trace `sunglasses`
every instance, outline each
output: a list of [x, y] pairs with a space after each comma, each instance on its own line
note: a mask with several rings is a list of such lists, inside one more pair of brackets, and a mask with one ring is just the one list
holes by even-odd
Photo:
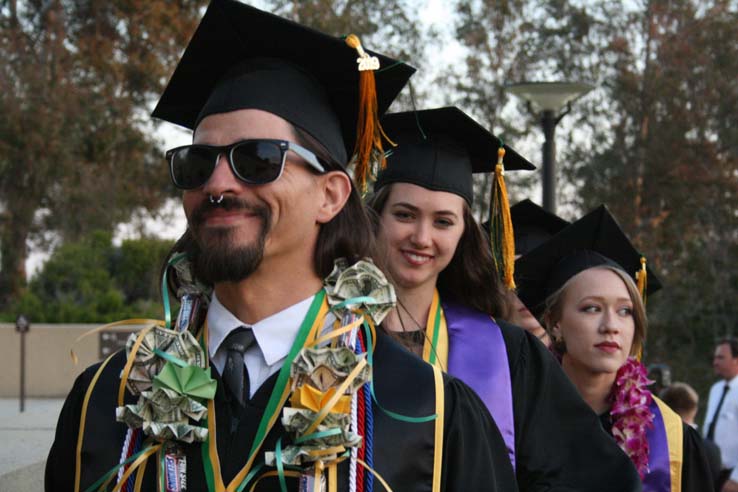
[[273, 182], [281, 176], [285, 163], [287, 150], [292, 151], [307, 162], [310, 166], [320, 172], [326, 171], [314, 153], [294, 143], [282, 140], [264, 139], [241, 140], [230, 145], [218, 146], [196, 144], [173, 148], [166, 152], [171, 178], [175, 186], [184, 190], [190, 190], [203, 186], [211, 176], [221, 155], [225, 154], [231, 170], [236, 177], [247, 184], [258, 185]]

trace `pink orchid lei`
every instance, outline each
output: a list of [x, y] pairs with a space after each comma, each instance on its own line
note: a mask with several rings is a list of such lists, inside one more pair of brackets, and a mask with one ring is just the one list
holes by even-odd
[[630, 458], [637, 469], [642, 480], [649, 470], [648, 462], [649, 448], [646, 433], [647, 429], [653, 427], [654, 416], [649, 407], [652, 401], [652, 394], [646, 387], [653, 382], [648, 380], [646, 367], [633, 357], [629, 357], [625, 364], [618, 370], [610, 397], [612, 405], [610, 413], [613, 422], [612, 433], [617, 443]]

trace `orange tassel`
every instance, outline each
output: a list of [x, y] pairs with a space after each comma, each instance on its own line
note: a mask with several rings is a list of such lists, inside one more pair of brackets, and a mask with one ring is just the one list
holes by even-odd
[[495, 170], [495, 175], [492, 187], [491, 214], [491, 222], [492, 246], [498, 251], [493, 251], [493, 256], [497, 270], [501, 275], [505, 285], [510, 289], [515, 289], [514, 273], [515, 249], [513, 229], [508, 198], [504, 176], [504, 167], [503, 160], [505, 153], [504, 147], [499, 147], [498, 152], [498, 160]]
[[[374, 70], [379, 69], [379, 60], [365, 52], [358, 37], [353, 34], [349, 34], [345, 41], [348, 46], [356, 50], [359, 56], [357, 60], [359, 73], [359, 101], [356, 142], [354, 152], [356, 162], [354, 170], [354, 177], [362, 194], [366, 192], [368, 180], [375, 178], [378, 171], [386, 166], [386, 161], [382, 144], [382, 137], [386, 138], [379, 121], [378, 108]], [[372, 166], [372, 159], [378, 160], [379, 166]]]
[[647, 277], [646, 259], [643, 255], [640, 260], [641, 264], [641, 269], [635, 273], [635, 278], [636, 276], [638, 290], [643, 300], [644, 305], [645, 307], [646, 301]]

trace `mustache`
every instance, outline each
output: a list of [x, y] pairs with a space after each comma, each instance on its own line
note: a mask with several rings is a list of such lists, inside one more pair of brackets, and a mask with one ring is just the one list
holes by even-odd
[[227, 211], [243, 211], [255, 215], [263, 220], [265, 224], [268, 224], [271, 214], [269, 208], [264, 205], [253, 203], [245, 199], [232, 196], [223, 196], [222, 200], [218, 203], [214, 203], [207, 199], [203, 199], [201, 203], [193, 210], [190, 219], [192, 225], [197, 227], [203, 223], [207, 214], [217, 209], [221, 208]]

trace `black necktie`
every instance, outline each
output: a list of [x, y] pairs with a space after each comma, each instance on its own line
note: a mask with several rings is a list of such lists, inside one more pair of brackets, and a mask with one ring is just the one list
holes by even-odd
[[254, 343], [254, 336], [252, 330], [242, 327], [231, 332], [224, 340], [223, 345], [227, 354], [226, 361], [223, 373], [223, 379], [234, 400], [243, 405], [244, 401], [248, 399], [250, 394], [248, 374], [245, 367], [244, 358], [244, 352]]
[[730, 388], [728, 384], [725, 384], [723, 390], [722, 394], [716, 409], [713, 415], [712, 420], [708, 428], [707, 439], [714, 441], [714, 436], [716, 424], [719, 416], [720, 411], [725, 399], [726, 395]]

